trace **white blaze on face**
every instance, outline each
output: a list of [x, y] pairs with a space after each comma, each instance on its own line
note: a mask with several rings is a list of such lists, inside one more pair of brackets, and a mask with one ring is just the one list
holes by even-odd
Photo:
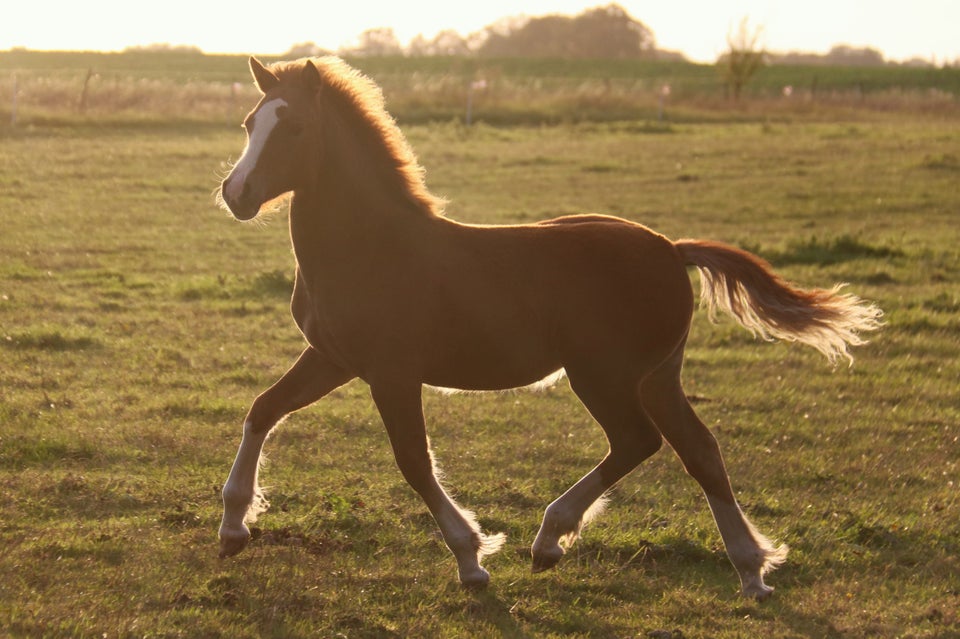
[[248, 126], [248, 141], [243, 153], [231, 173], [231, 177], [227, 185], [228, 191], [225, 195], [233, 199], [239, 198], [243, 191], [244, 184], [249, 174], [256, 165], [260, 154], [279, 119], [278, 111], [287, 105], [286, 101], [278, 98], [265, 103], [260, 108], [253, 116]]

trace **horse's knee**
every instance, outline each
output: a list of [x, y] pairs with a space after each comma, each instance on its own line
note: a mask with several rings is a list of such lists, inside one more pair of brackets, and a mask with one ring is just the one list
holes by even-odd
[[433, 488], [437, 481], [433, 465], [432, 457], [428, 452], [427, 454], [395, 449], [395, 461], [404, 478], [411, 487], [421, 495], [427, 490]]
[[255, 399], [247, 413], [244, 423], [244, 428], [245, 432], [250, 431], [256, 434], [262, 434], [269, 431], [281, 420], [284, 415], [277, 413], [266, 396], [262, 394]]

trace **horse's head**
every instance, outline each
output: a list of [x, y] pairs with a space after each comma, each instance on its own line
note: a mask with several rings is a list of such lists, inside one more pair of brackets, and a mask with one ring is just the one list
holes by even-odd
[[310, 177], [310, 167], [317, 143], [315, 124], [316, 96], [321, 84], [319, 72], [311, 61], [306, 61], [295, 82], [288, 82], [266, 67], [255, 58], [250, 57], [250, 68], [256, 83], [263, 96], [252, 112], [245, 118], [243, 125], [247, 134], [247, 144], [239, 160], [221, 185], [220, 196], [223, 202], [237, 219], [248, 220], [255, 217], [264, 203], [307, 184]]

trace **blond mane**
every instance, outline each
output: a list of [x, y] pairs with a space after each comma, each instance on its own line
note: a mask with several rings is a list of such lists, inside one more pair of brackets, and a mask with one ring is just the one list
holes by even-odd
[[410, 199], [424, 208], [425, 212], [435, 215], [442, 215], [446, 201], [430, 193], [425, 183], [425, 171], [418, 161], [416, 156], [396, 122], [386, 109], [382, 91], [376, 83], [337, 57], [327, 56], [316, 58], [305, 58], [293, 61], [280, 62], [270, 65], [270, 70], [283, 82], [299, 82], [302, 70], [309, 59], [319, 71], [324, 88], [330, 88], [353, 109], [355, 115], [360, 116], [380, 140]]

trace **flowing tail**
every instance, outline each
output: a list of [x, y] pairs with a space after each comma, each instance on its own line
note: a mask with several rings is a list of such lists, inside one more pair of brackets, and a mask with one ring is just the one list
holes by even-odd
[[855, 295], [838, 293], [844, 284], [835, 285], [831, 290], [817, 289], [805, 290], [794, 287], [776, 274], [767, 262], [748, 252], [722, 243], [700, 240], [683, 239], [673, 243], [686, 263], [697, 267], [701, 275], [701, 303], [706, 306], [712, 321], [718, 308], [731, 315], [745, 328], [767, 340], [780, 339], [800, 342], [816, 348], [834, 364], [841, 355], [853, 363], [847, 347], [866, 343], [859, 333], [877, 330], [881, 325], [882, 310], [874, 304], [865, 302]]

